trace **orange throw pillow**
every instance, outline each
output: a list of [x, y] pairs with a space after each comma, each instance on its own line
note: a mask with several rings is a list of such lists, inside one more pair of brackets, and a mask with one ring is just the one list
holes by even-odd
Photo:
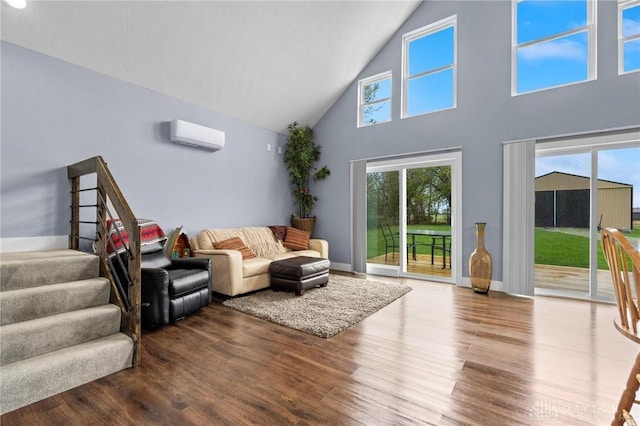
[[218, 242], [214, 244], [214, 249], [232, 249], [240, 251], [243, 259], [255, 258], [256, 256], [244, 243], [239, 237], [234, 237], [229, 239]]
[[285, 237], [285, 239], [283, 243], [284, 247], [294, 250], [308, 250], [309, 248], [310, 233], [291, 227], [287, 227], [287, 231]]

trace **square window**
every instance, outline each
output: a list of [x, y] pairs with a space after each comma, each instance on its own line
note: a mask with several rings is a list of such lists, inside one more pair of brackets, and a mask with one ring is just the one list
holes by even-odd
[[640, 70], [640, 39], [634, 39], [636, 40], [631, 40], [624, 43], [624, 60], [624, 67], [623, 72], [627, 72], [636, 71]]
[[518, 50], [517, 55], [518, 78], [517, 85], [518, 93], [522, 93], [569, 84], [574, 82], [588, 80], [588, 41], [586, 32], [580, 33], [535, 44], [531, 44]]
[[512, 94], [514, 95], [552, 88], [595, 79], [596, 75], [595, 58], [595, 13], [594, 0], [513, 0], [513, 22], [512, 79]]
[[619, 21], [619, 33], [618, 37], [619, 43], [619, 73], [621, 74], [640, 70], [640, 1], [621, 1], [619, 4], [619, 13], [618, 17]]
[[408, 83], [407, 114], [413, 116], [454, 107], [453, 90], [453, 70], [449, 68], [439, 72], [425, 75], [411, 80]]
[[376, 124], [391, 121], [392, 78], [391, 70], [359, 81], [358, 90], [359, 90], [358, 99], [358, 127], [362, 127]]
[[402, 114], [404, 118], [433, 112], [456, 107], [456, 33], [457, 17], [453, 16], [403, 35], [403, 107]]

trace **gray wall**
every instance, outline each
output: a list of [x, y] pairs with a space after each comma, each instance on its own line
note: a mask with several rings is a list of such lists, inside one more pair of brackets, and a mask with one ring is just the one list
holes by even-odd
[[[467, 259], [475, 245], [474, 221], [487, 221], [485, 242], [494, 260], [494, 279], [502, 280], [502, 142], [636, 125], [640, 125], [640, 73], [617, 76], [616, 1], [602, 1], [598, 3], [597, 80], [559, 88], [513, 97], [510, 90], [511, 3], [507, 1], [430, 1], [422, 4], [357, 78], [364, 78], [391, 69], [393, 73], [392, 122], [357, 129], [357, 79], [314, 128], [318, 141], [323, 147], [323, 159], [332, 171], [331, 178], [315, 188], [320, 200], [315, 211], [318, 216], [318, 233], [330, 240], [332, 261], [350, 263], [349, 218], [349, 160], [451, 147], [462, 146], [463, 179], [463, 259]], [[458, 19], [458, 84], [457, 109], [400, 120], [400, 102], [402, 34], [447, 17], [455, 14]]]
[[[157, 220], [166, 232], [181, 224], [191, 237], [204, 228], [278, 224], [286, 223], [293, 209], [286, 171], [276, 147], [285, 142], [282, 135], [175, 99], [2, 41], [1, 170], [1, 216], [0, 237], [7, 238], [65, 235], [69, 233], [70, 184], [66, 176], [66, 166], [96, 155], [102, 155], [136, 215]], [[169, 143], [167, 122], [177, 118], [226, 131], [226, 147], [214, 153]], [[272, 150], [267, 152], [267, 144], [272, 144]]]

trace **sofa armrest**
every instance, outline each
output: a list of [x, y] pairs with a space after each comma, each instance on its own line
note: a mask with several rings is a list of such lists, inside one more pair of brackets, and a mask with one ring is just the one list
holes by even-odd
[[211, 259], [212, 265], [212, 290], [218, 293], [230, 296], [242, 293], [243, 269], [241, 252], [237, 250], [218, 250], [213, 249], [209, 250], [194, 250], [195, 258], [202, 257], [207, 257]]
[[309, 242], [309, 249], [317, 251], [320, 253], [322, 258], [328, 258], [329, 250], [328, 243], [326, 240], [322, 239], [310, 239]]

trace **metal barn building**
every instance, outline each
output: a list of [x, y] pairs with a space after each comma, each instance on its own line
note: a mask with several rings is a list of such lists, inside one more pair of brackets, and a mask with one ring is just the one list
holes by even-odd
[[[552, 172], [535, 178], [535, 227], [566, 227], [589, 228], [590, 197], [589, 192], [591, 178], [559, 172]], [[598, 180], [598, 204], [597, 208], [598, 220], [602, 227], [613, 227], [621, 229], [632, 229], [633, 185], [603, 180]]]

